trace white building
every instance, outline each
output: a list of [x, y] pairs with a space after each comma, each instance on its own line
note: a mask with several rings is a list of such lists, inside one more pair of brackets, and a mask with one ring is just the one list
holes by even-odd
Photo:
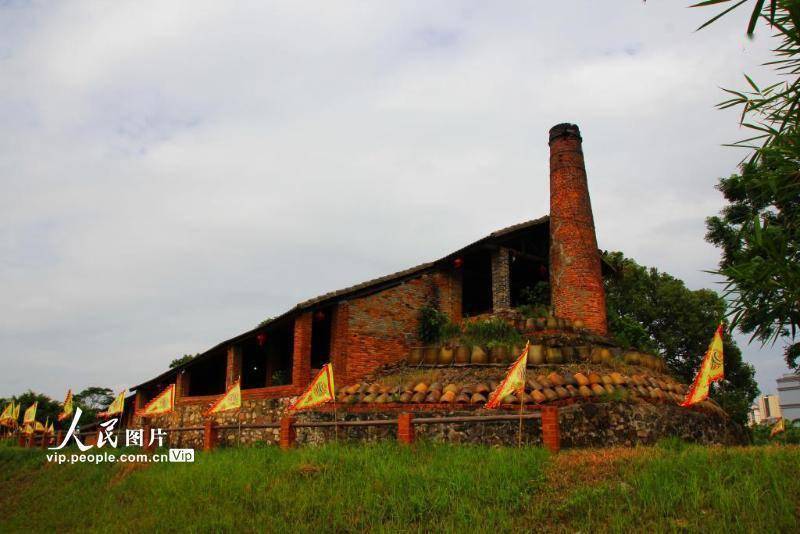
[[762, 395], [750, 409], [748, 416], [750, 424], [773, 423], [777, 421], [782, 415], [779, 396], [775, 395]]
[[780, 399], [780, 408], [784, 418], [790, 421], [800, 421], [800, 374], [786, 374], [777, 380], [777, 388]]

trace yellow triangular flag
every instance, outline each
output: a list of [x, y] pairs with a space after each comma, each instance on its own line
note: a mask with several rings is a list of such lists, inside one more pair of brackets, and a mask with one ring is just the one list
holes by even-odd
[[111, 404], [106, 411], [98, 415], [104, 417], [109, 417], [113, 415], [122, 413], [124, 409], [125, 394], [127, 390], [123, 390], [115, 399]]
[[779, 433], [784, 432], [785, 432], [785, 420], [781, 417], [776, 424], [773, 427], [770, 432], [770, 437], [773, 437]]
[[16, 404], [14, 408], [13, 420], [16, 424], [19, 420], [21, 406], [21, 404]]
[[175, 384], [170, 384], [165, 390], [149, 402], [141, 411], [137, 412], [137, 415], [142, 416], [150, 416], [168, 413], [172, 412], [174, 408], [174, 398]]
[[36, 412], [38, 404], [38, 401], [37, 401], [27, 409], [24, 414], [23, 420], [23, 424], [31, 423], [35, 420]]
[[13, 413], [14, 409], [13, 402], [5, 406], [4, 411], [0, 415], [0, 423], [5, 423], [10, 422], [13, 418]]
[[723, 334], [723, 326], [721, 323], [717, 329], [705, 355], [700, 368], [693, 383], [684, 400], [680, 405], [686, 407], [702, 401], [708, 398], [711, 383], [724, 378]]
[[505, 397], [516, 392], [524, 393], [527, 360], [529, 345], [529, 341], [520, 355], [510, 367], [508, 372], [505, 378], [498, 388], [493, 392], [486, 404], [485, 407], [490, 409], [497, 408]]
[[30, 424], [26, 424], [23, 429], [22, 432], [24, 434], [31, 434], [33, 433], [33, 429]]
[[312, 381], [308, 388], [287, 410], [292, 411], [306, 409], [331, 401], [335, 399], [334, 394], [335, 388], [332, 364], [326, 364]]
[[58, 420], [60, 421], [69, 417], [70, 417], [73, 411], [73, 396], [71, 390], [68, 390], [65, 400], [63, 404], [62, 412], [58, 416]]
[[51, 435], [55, 433], [54, 428], [54, 424], [51, 422], [47, 428], [46, 431], [46, 433]]
[[34, 421], [34, 431], [37, 432], [43, 432], [45, 428], [43, 424], [42, 423], [38, 421]]
[[231, 387], [221, 398], [212, 405], [206, 413], [206, 416], [217, 413], [229, 410], [238, 409], [241, 407], [241, 394], [240, 381], [236, 381]]

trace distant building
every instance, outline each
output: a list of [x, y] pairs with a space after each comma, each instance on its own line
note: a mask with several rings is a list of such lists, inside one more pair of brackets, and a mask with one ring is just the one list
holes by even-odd
[[772, 423], [781, 417], [782, 413], [779, 396], [775, 395], [762, 395], [750, 409], [749, 418], [751, 424]]
[[791, 421], [796, 421], [800, 420], [800, 374], [786, 374], [777, 380], [777, 388], [780, 398], [780, 408], [784, 417]]

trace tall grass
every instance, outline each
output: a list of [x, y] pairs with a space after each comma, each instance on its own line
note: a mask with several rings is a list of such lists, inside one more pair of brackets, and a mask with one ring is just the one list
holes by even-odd
[[799, 531], [800, 451], [797, 447], [706, 448], [674, 442], [665, 446], [623, 451], [619, 461], [605, 467], [585, 461], [597, 453], [591, 450], [552, 456], [540, 449], [420, 444], [410, 449], [387, 443], [373, 445], [308, 447], [286, 453], [272, 447], [229, 449], [197, 454], [194, 464], [150, 464], [136, 468], [120, 464], [45, 465], [42, 451], [0, 447], [0, 532], [94, 530], [132, 532], [150, 531], [385, 532], [441, 531], [446, 532], [612, 531], [621, 532], [670, 531], [753, 532]]

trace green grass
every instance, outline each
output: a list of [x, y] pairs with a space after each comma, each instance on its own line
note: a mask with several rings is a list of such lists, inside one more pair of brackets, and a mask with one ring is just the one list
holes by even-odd
[[389, 532], [443, 531], [447, 532], [574, 531], [677, 531], [762, 532], [797, 531], [800, 524], [800, 449], [795, 447], [707, 448], [672, 443], [662, 447], [567, 452], [553, 457], [543, 450], [421, 444], [410, 450], [391, 443], [365, 446], [331, 446], [302, 448], [287, 453], [271, 447], [221, 449], [210, 453], [198, 453], [194, 464], [149, 464], [136, 469], [120, 464], [47, 465], [43, 451], [0, 446], [0, 532], [94, 530], [132, 532], [148, 531]]

